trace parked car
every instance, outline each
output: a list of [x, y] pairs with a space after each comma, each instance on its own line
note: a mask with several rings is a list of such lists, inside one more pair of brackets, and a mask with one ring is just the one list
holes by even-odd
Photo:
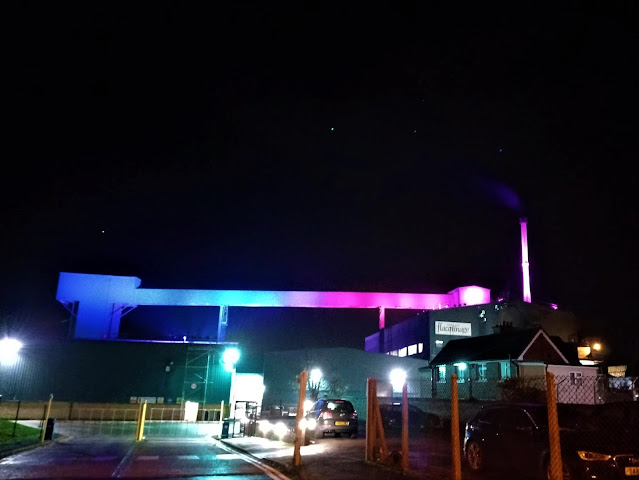
[[627, 401], [625, 402], [615, 402], [600, 404], [594, 407], [592, 418], [593, 422], [597, 428], [615, 430], [619, 435], [637, 436], [639, 431], [639, 402], [633, 401]]
[[343, 435], [348, 435], [352, 438], [356, 438], [358, 434], [358, 415], [350, 401], [342, 399], [319, 399], [313, 406], [304, 419], [304, 425], [307, 439], [322, 437], [328, 434], [333, 434], [337, 437]]
[[[438, 427], [440, 423], [439, 417], [431, 413], [428, 413], [413, 405], [408, 404], [408, 411], [409, 431], [426, 431]], [[402, 403], [394, 403], [392, 404], [380, 404], [379, 407], [383, 426], [389, 430], [402, 429]]]
[[[466, 424], [464, 442], [464, 455], [471, 470], [477, 471], [486, 468], [502, 468], [519, 471], [520, 475], [548, 479], [550, 464], [547, 413], [546, 404], [504, 404], [484, 407]], [[613, 479], [639, 476], [639, 448], [637, 440], [621, 437], [612, 429], [606, 429], [593, 421], [593, 417], [579, 412], [577, 408], [558, 405], [558, 414], [564, 479]]]

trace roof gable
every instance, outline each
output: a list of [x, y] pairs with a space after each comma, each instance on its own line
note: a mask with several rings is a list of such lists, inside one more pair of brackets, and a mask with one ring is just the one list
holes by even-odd
[[[556, 357], [568, 364], [569, 362], [548, 336], [540, 329], [530, 329], [520, 330], [514, 329], [509, 331], [496, 334], [453, 340], [449, 341], [438, 355], [431, 361], [431, 365], [446, 364], [452, 363], [511, 359], [523, 360], [526, 353], [530, 353], [529, 357], [536, 355], [539, 346], [530, 351], [532, 345], [539, 341], [541, 345], [549, 344], [550, 346], [543, 347], [546, 351], [550, 349]], [[531, 361], [532, 357], [525, 360]]]

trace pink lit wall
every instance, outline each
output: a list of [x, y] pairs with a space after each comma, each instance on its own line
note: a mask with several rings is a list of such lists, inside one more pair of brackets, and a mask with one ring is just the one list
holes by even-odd
[[379, 309], [379, 328], [385, 327], [385, 309], [432, 310], [490, 303], [490, 289], [474, 286], [464, 286], [447, 293], [344, 292], [340, 291], [273, 291], [227, 290], [140, 289], [140, 278], [103, 275], [81, 274], [61, 272], [58, 285], [57, 300], [68, 306], [80, 302], [76, 320], [76, 337], [83, 338], [116, 338], [121, 312], [139, 306], [216, 306], [239, 307], [282, 307]]
[[527, 218], [520, 218], [521, 234], [522, 263], [523, 298], [523, 302], [531, 303], [530, 271], [529, 270], [528, 245], [527, 230]]

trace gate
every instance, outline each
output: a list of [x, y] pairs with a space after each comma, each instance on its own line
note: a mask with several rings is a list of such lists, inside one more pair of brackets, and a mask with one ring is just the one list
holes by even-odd
[[222, 425], [220, 411], [219, 409], [199, 409], [194, 420], [189, 420], [184, 407], [166, 408], [150, 407], [147, 411], [144, 430], [144, 438], [208, 438], [221, 435]]

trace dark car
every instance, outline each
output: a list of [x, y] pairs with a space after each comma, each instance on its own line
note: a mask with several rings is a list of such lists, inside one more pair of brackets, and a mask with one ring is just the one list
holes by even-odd
[[314, 405], [305, 417], [304, 421], [306, 430], [307, 439], [322, 437], [328, 434], [333, 434], [336, 436], [347, 435], [352, 438], [356, 438], [358, 434], [358, 415], [350, 401], [342, 399], [320, 399]]
[[[549, 450], [547, 408], [542, 404], [509, 404], [484, 406], [466, 425], [464, 441], [464, 454], [470, 469], [476, 471], [491, 467], [518, 471], [520, 475], [538, 478], [549, 478]], [[639, 476], [639, 450], [636, 439], [623, 438], [593, 421], [593, 416], [574, 407], [558, 406], [558, 414], [564, 479], [616, 479]]]
[[[440, 423], [438, 416], [424, 411], [417, 407], [409, 404], [408, 409], [409, 431], [426, 431], [438, 427]], [[402, 429], [402, 403], [394, 403], [392, 404], [380, 404], [379, 407], [383, 426], [389, 430]]]

